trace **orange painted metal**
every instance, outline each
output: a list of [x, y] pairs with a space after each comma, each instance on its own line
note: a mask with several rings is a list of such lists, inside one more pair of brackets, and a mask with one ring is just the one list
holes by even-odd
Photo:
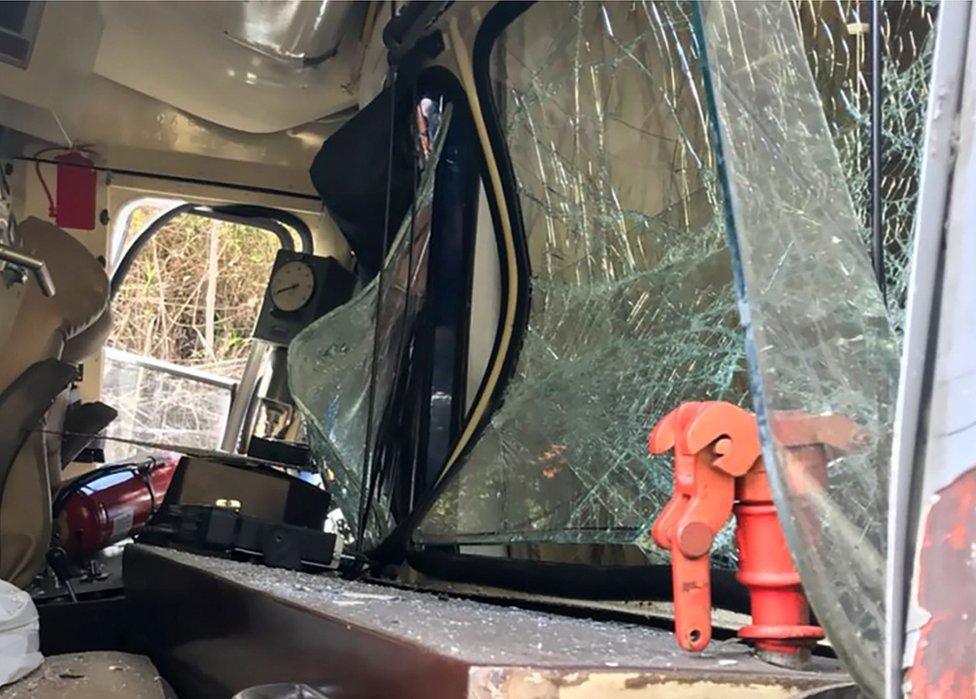
[[[754, 643], [759, 651], [786, 657], [808, 653], [812, 644], [824, 635], [822, 629], [809, 623], [809, 608], [773, 503], [762, 458], [756, 418], [738, 406], [722, 402], [686, 402], [661, 419], [649, 434], [648, 444], [651, 455], [673, 451], [675, 492], [654, 523], [651, 535], [657, 545], [671, 551], [675, 612], [675, 632], [678, 646], [690, 651], [702, 651], [711, 640], [710, 550], [715, 536], [734, 512], [737, 522], [736, 541], [741, 565], [736, 578], [749, 589], [753, 624], [740, 629], [739, 636]], [[815, 466], [811, 487], [822, 486], [826, 462], [821, 456], [825, 442], [843, 449], [847, 422], [835, 423], [823, 418], [790, 415], [778, 426], [788, 438], [786, 445], [800, 450], [798, 463]], [[803, 449], [818, 450], [807, 455]]]
[[976, 593], [976, 576], [973, 572], [974, 552], [976, 537], [976, 464], [938, 491], [923, 516], [924, 530], [917, 566], [917, 585], [913, 602], [924, 614], [925, 620], [917, 630], [917, 638], [905, 678], [905, 696], [912, 698], [976, 699], [976, 615], [973, 610]]

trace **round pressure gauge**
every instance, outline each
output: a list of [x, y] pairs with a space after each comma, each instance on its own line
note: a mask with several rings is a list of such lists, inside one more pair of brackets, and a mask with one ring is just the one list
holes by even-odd
[[301, 261], [290, 261], [281, 266], [273, 275], [270, 284], [271, 301], [276, 309], [287, 312], [294, 312], [303, 307], [313, 295], [315, 282], [313, 271], [309, 265]]

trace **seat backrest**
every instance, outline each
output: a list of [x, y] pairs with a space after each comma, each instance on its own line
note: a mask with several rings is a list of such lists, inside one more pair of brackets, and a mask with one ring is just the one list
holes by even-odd
[[[102, 265], [81, 242], [53, 224], [30, 217], [18, 226], [19, 247], [25, 252], [45, 262], [55, 287], [55, 296], [46, 297], [32, 281], [25, 284], [22, 301], [7, 338], [0, 350], [0, 394], [14, 387], [39, 361], [63, 359], [77, 363], [99, 348], [107, 336], [110, 327], [108, 278]], [[27, 584], [42, 567], [51, 536], [51, 515], [50, 506], [52, 475], [60, 472], [60, 461], [51, 464], [47, 454], [60, 451], [60, 437], [46, 435], [40, 429], [58, 432], [63, 414], [60, 410], [60, 416], [53, 420], [40, 420], [19, 444], [12, 444], [13, 461], [0, 464], [0, 473], [6, 474], [0, 481], [0, 577], [22, 586]], [[0, 411], [0, 439], [20, 439], [12, 428], [23, 420], [25, 405], [22, 399], [13, 402], [6, 412]], [[39, 412], [50, 407], [52, 396], [38, 393], [27, 397], [37, 404], [27, 406]], [[44, 365], [53, 369], [57, 363]]]

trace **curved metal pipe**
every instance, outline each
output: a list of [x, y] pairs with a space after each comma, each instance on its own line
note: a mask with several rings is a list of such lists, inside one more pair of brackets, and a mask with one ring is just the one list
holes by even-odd
[[138, 235], [133, 241], [113, 270], [110, 283], [110, 299], [114, 300], [137, 255], [159, 230], [169, 222], [182, 214], [193, 210], [196, 205], [185, 203], [172, 208], [164, 212], [151, 221]]
[[116, 296], [137, 255], [160, 229], [180, 215], [189, 214], [224, 221], [254, 226], [268, 230], [278, 238], [282, 248], [289, 250], [295, 250], [294, 240], [286, 225], [294, 230], [301, 245], [301, 251], [310, 253], [313, 249], [313, 241], [311, 232], [306, 223], [295, 214], [257, 205], [230, 205], [208, 206], [189, 203], [184, 203], [165, 211], [147, 225], [136, 237], [112, 272], [110, 288], [112, 300]]
[[253, 226], [253, 219], [270, 219], [293, 229], [298, 237], [301, 244], [300, 252], [312, 253], [314, 248], [313, 237], [307, 224], [298, 216], [290, 212], [260, 205], [246, 204], [230, 204], [207, 207], [198, 207], [198, 209], [206, 209], [219, 213], [251, 220]]
[[54, 283], [44, 261], [5, 245], [0, 245], [0, 260], [15, 266], [21, 267], [33, 273], [43, 294], [48, 297], [53, 297], [56, 292]]
[[268, 218], [250, 218], [226, 213], [221, 210], [207, 207], [198, 207], [188, 213], [195, 215], [219, 221], [261, 228], [273, 233], [278, 239], [284, 250], [295, 250], [294, 239], [289, 229], [276, 220]]

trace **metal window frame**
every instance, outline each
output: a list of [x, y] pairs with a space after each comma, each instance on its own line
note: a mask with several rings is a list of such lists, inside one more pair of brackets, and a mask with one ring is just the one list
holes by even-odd
[[0, 53], [0, 62], [8, 64], [26, 70], [29, 66], [37, 40], [44, 8], [46, 3], [42, 0], [32, 0], [29, 4], [23, 27], [20, 32], [13, 32], [4, 28], [0, 28], [0, 32], [3, 36], [28, 42], [29, 47], [25, 55], [21, 59], [5, 53]]
[[894, 429], [889, 501], [885, 645], [885, 697], [893, 699], [903, 696], [902, 675], [919, 516], [925, 495], [923, 485], [943, 464], [926, 464], [925, 453], [930, 439], [939, 437], [933, 433], [929, 413], [936, 356], [946, 348], [940, 347], [939, 319], [946, 269], [952, 265], [965, 265], [967, 261], [946, 259], [945, 246], [951, 231], [951, 206], [961, 204], [953, 199], [962, 193], [956, 161], [960, 124], [970, 122], [963, 113], [965, 92], [975, 86], [965, 63], [975, 58], [970, 27], [974, 18], [970, 3], [946, 2], [940, 8], [926, 122], [921, 176], [907, 305], [905, 338], [902, 356]]

